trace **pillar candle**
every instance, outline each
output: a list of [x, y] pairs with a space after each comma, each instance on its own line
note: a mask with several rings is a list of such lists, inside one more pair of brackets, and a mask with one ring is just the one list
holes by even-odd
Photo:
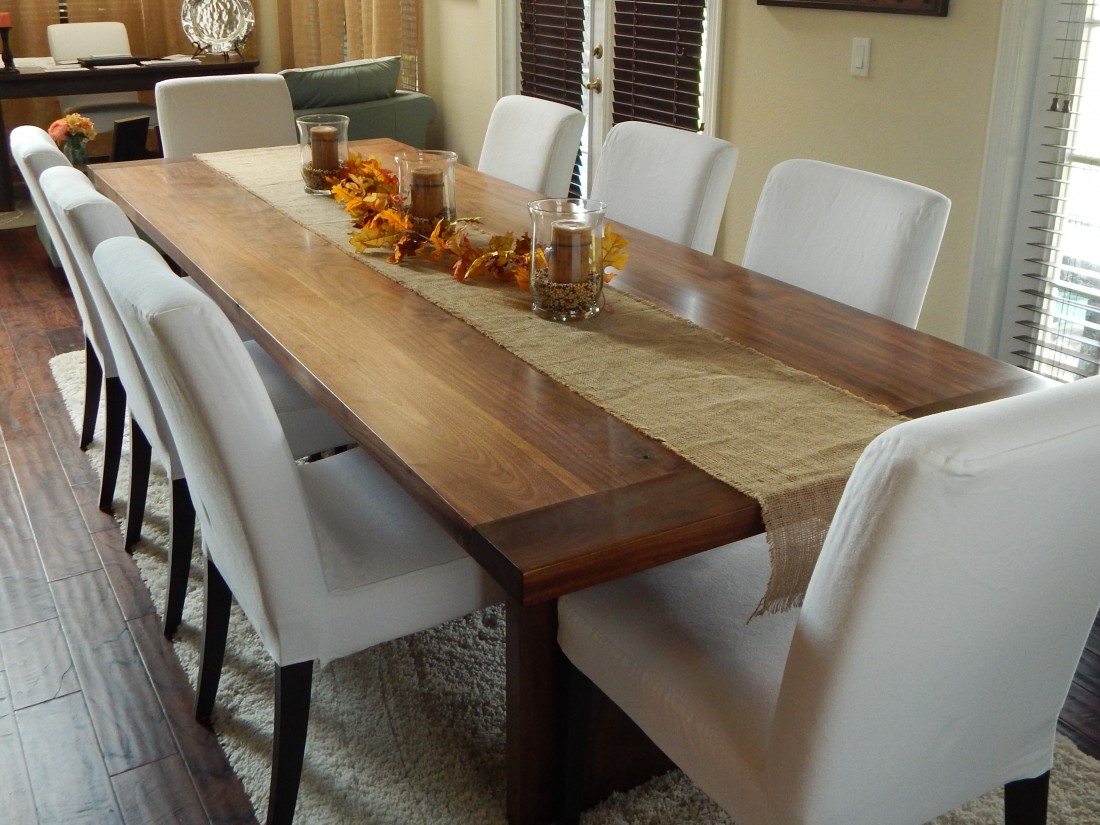
[[336, 127], [324, 125], [310, 127], [310, 138], [313, 169], [318, 170], [329, 171], [338, 169], [340, 164], [339, 155], [338, 135]]
[[12, 24], [11, 20], [11, 16], [10, 12], [0, 12], [0, 28], [10, 28]]
[[573, 283], [585, 281], [591, 274], [592, 228], [579, 221], [562, 220], [553, 222], [551, 239], [552, 253], [549, 257], [550, 280], [557, 283]]
[[411, 170], [409, 197], [409, 213], [412, 217], [425, 220], [436, 219], [442, 216], [446, 209], [447, 203], [443, 170], [427, 167], [422, 167]]

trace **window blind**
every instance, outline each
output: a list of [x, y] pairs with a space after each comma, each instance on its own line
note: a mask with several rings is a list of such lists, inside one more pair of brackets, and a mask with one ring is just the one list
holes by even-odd
[[663, 0], [615, 0], [612, 122], [617, 123], [630, 120], [646, 121], [694, 131], [701, 130], [701, 88], [706, 0], [686, 0], [682, 3]]
[[523, 94], [558, 102], [580, 110], [582, 104], [582, 73], [585, 20], [585, 0], [520, 0], [520, 90]]
[[1042, 142], [1030, 221], [1022, 286], [1012, 354], [1023, 368], [1066, 382], [1100, 373], [1100, 67], [1095, 51], [1100, 35], [1097, 3], [1090, 0], [1062, 0], [1056, 35], [1045, 43], [1045, 56], [1051, 67], [1049, 93], [1042, 103]]

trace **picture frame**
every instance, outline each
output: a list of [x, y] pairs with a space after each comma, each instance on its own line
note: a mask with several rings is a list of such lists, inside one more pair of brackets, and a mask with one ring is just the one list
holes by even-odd
[[946, 17], [948, 13], [949, 0], [757, 0], [758, 5], [805, 8], [875, 12]]

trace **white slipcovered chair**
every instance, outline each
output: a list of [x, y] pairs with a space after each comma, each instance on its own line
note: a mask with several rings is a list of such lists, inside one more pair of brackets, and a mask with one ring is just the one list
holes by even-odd
[[242, 75], [175, 78], [161, 81], [154, 87], [159, 119], [161, 144], [165, 158], [182, 158], [198, 153], [296, 144], [297, 140], [294, 112], [288, 87], [283, 78], [275, 74], [246, 74]]
[[744, 267], [915, 328], [952, 205], [947, 197], [923, 186], [872, 173], [812, 160], [796, 159], [781, 162], [769, 173], [757, 206], [743, 258]]
[[919, 825], [999, 786], [1007, 786], [1006, 822], [1044, 823], [1057, 720], [1100, 603], [1100, 509], [1085, 502], [1100, 459], [1100, 376], [1022, 396], [905, 422], [876, 437], [859, 459], [842, 498], [801, 608], [749, 620], [769, 578], [769, 557], [761, 544], [732, 545], [565, 597], [559, 601], [559, 641], [568, 659], [626, 712], [687, 775], [742, 825]]
[[[45, 170], [40, 179], [41, 189], [64, 238], [64, 245], [72, 263], [78, 291], [84, 303], [92, 308], [98, 329], [122, 387], [131, 422], [131, 476], [124, 544], [128, 551], [140, 539], [152, 454], [161, 461], [171, 482], [168, 596], [163, 611], [164, 633], [170, 637], [177, 629], [182, 613], [194, 533], [194, 511], [175, 442], [114, 307], [105, 292], [91, 256], [100, 242], [113, 237], [137, 237], [131, 224], [117, 205], [98, 192], [84, 174], [67, 165]], [[293, 456], [304, 457], [348, 444], [351, 438], [284, 373], [254, 340], [243, 344], [263, 378], [264, 387], [273, 401]], [[184, 283], [198, 290], [190, 279], [180, 279]]]
[[[118, 22], [73, 22], [47, 25], [47, 39], [51, 57], [56, 61], [67, 61], [99, 55], [131, 55], [131, 49], [125, 24]], [[140, 102], [137, 92], [118, 92], [113, 93], [61, 96], [58, 101], [65, 114], [76, 111], [91, 119], [97, 132], [105, 133], [113, 130], [115, 121], [140, 116], [149, 116], [151, 126], [157, 126], [156, 106]]]
[[224, 651], [231, 592], [276, 664], [274, 760], [267, 822], [288, 824], [293, 816], [305, 746], [313, 659], [326, 662], [468, 613], [499, 600], [498, 589], [456, 542], [362, 450], [356, 449], [304, 465], [295, 464], [253, 364], [228, 321], [207, 296], [180, 285], [153, 250], [135, 238], [116, 238], [99, 244], [93, 259], [116, 306], [173, 431], [199, 514], [207, 563], [204, 645], [197, 699], [197, 716], [207, 718], [212, 710]]
[[563, 104], [524, 95], [508, 95], [500, 98], [494, 107], [486, 132], [478, 167], [480, 171], [553, 198], [567, 198], [585, 121], [584, 113]]
[[606, 136], [594, 177], [590, 198], [605, 203], [607, 218], [712, 255], [736, 165], [738, 150], [728, 141], [692, 132], [644, 122], [630, 121], [615, 125]]
[[102, 475], [98, 507], [106, 512], [111, 510], [115, 491], [125, 429], [125, 395], [110, 348], [96, 309], [90, 302], [80, 280], [63, 234], [41, 188], [40, 178], [49, 169], [59, 167], [72, 170], [72, 166], [47, 132], [35, 126], [23, 125], [12, 130], [9, 142], [11, 153], [27, 186], [41, 225], [45, 226], [74, 298], [85, 336], [86, 369], [82, 421], [79, 438], [80, 449], [85, 450], [93, 440], [101, 396], [104, 401], [105, 432]]

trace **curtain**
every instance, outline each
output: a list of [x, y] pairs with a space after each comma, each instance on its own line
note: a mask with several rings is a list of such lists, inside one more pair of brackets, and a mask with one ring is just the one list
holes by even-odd
[[421, 0], [280, 0], [281, 55], [284, 67], [301, 67], [330, 64], [357, 59], [398, 55], [402, 56], [402, 69], [398, 87], [415, 91], [419, 87], [420, 19]]

